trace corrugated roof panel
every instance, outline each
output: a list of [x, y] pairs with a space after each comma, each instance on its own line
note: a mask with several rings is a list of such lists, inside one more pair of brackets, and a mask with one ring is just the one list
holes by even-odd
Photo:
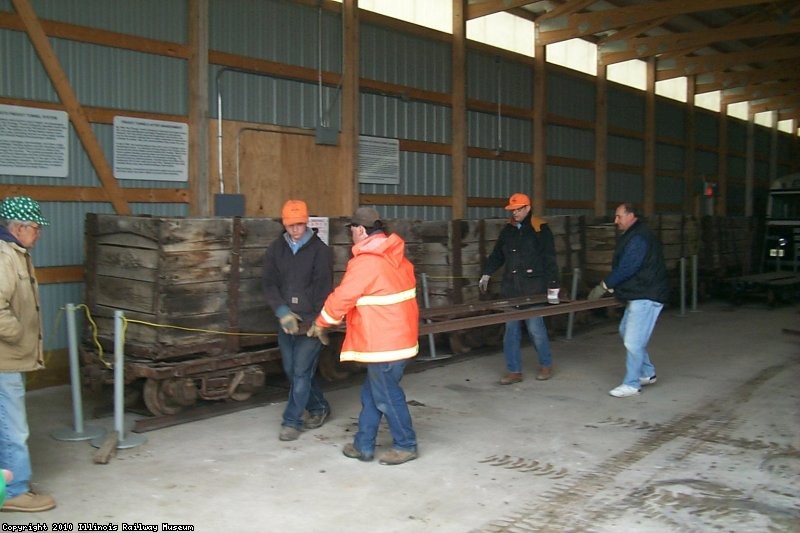
[[[187, 42], [187, 17], [188, 3], [184, 0], [35, 0], [30, 2], [38, 18], [58, 21], [153, 39], [183, 43]], [[7, 11], [16, 11], [11, 7], [6, 7]], [[9, 4], [8, 0], [4, 0], [3, 4]]]
[[593, 200], [595, 195], [594, 184], [594, 171], [589, 169], [551, 165], [546, 165], [546, 195], [547, 199], [569, 200], [582, 201]]
[[532, 109], [533, 72], [529, 66], [519, 63], [515, 63], [505, 60], [498, 55], [491, 55], [470, 50], [467, 55], [467, 97], [497, 104], [526, 109]]
[[72, 88], [82, 105], [126, 109], [159, 113], [187, 114], [187, 62], [179, 59], [52, 38], [53, 48], [61, 63]]
[[607, 142], [607, 158], [608, 162], [613, 163], [642, 166], [644, 163], [644, 142], [640, 139], [612, 135], [608, 135]]
[[558, 115], [589, 121], [594, 121], [595, 115], [595, 94], [594, 85], [585, 79], [559, 72], [554, 72], [552, 68], [547, 74], [547, 87], [546, 92], [548, 112]]
[[[671, 176], [663, 176], [657, 175], [655, 179], [655, 183], [657, 203], [674, 204], [682, 207], [684, 199], [684, 183], [682, 178]], [[665, 213], [665, 208], [659, 208], [658, 213]], [[677, 212], [681, 212], [680, 208]]]
[[639, 132], [643, 132], [645, 122], [644, 93], [639, 91], [609, 83], [608, 90], [608, 123], [610, 127], [618, 127], [630, 129]]
[[744, 178], [746, 171], [746, 159], [739, 156], [729, 155], [726, 160], [727, 162], [727, 176], [730, 178]]
[[595, 132], [592, 130], [581, 129], [551, 124], [546, 126], [546, 134], [547, 154], [553, 156], [574, 158], [584, 160], [594, 160], [595, 156], [594, 149], [594, 140]]
[[449, 92], [451, 81], [451, 54], [449, 45], [438, 41], [430, 40], [414, 35], [404, 35], [388, 28], [381, 28], [362, 23], [360, 30], [360, 73], [362, 77], [437, 92]]
[[209, 5], [209, 47], [214, 50], [316, 69], [319, 65], [319, 40], [322, 39], [322, 70], [340, 72], [342, 63], [341, 17], [325, 10], [321, 14], [318, 9], [291, 2], [270, 0], [210, 0]]
[[683, 171], [685, 164], [684, 160], [685, 154], [685, 147], [660, 143], [656, 143], [655, 148], [655, 167], [659, 170], [664, 170]]
[[532, 149], [531, 144], [533, 126], [531, 121], [481, 112], [467, 111], [467, 118], [467, 142], [469, 147], [478, 147], [493, 150], [498, 152], [507, 151], [530, 153]]
[[614, 171], [609, 171], [607, 175], [607, 181], [608, 185], [607, 192], [607, 201], [620, 203], [625, 201], [640, 202], [643, 200], [643, 175]]
[[745, 152], [746, 150], [747, 134], [747, 125], [746, 123], [732, 117], [728, 117], [727, 127], [728, 143], [728, 149], [732, 151]]
[[678, 103], [668, 99], [662, 98], [657, 98], [655, 108], [655, 120], [657, 131], [657, 135], [681, 139], [686, 138], [686, 113], [685, 104]]
[[695, 161], [695, 174], [707, 176], [717, 176], [718, 172], [718, 153], [702, 150], [697, 150], [694, 155]]
[[[40, 285], [42, 329], [44, 347], [46, 351], [66, 348], [68, 346], [65, 309], [66, 304], [71, 303], [77, 306], [85, 302], [85, 283], [63, 283], [61, 284], [52, 284]], [[82, 308], [75, 313], [77, 334], [80, 339], [84, 322], [85, 312]], [[45, 366], [50, 366], [51, 360], [45, 359]]]
[[0, 62], [3, 74], [0, 78], [0, 94], [5, 97], [48, 102], [59, 102], [58, 96], [25, 32], [0, 30]]
[[467, 196], [474, 196], [506, 199], [515, 192], [524, 192], [532, 195], [532, 164], [511, 161], [483, 159], [475, 158], [468, 158], [467, 167]]
[[699, 108], [696, 108], [695, 115], [695, 139], [697, 143], [715, 147], [718, 143], [718, 130], [719, 120], [717, 115], [703, 111]]

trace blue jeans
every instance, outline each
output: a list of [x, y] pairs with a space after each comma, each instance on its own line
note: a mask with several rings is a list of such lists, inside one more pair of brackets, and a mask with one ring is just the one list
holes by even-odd
[[315, 377], [316, 370], [322, 345], [317, 338], [311, 338], [304, 335], [291, 335], [279, 330], [278, 342], [281, 352], [283, 368], [286, 375], [290, 382], [290, 387], [287, 405], [284, 411], [282, 425], [301, 429], [303, 425], [303, 416], [305, 409], [312, 415], [319, 415], [330, 410], [330, 406], [324, 397]]
[[0, 467], [12, 471], [14, 476], [13, 481], [7, 485], [6, 494], [9, 499], [26, 493], [29, 489], [31, 474], [31, 463], [27, 443], [29, 432], [26, 415], [25, 394], [25, 381], [23, 373], [7, 372], [0, 372]]
[[524, 320], [510, 321], [506, 323], [503, 344], [503, 349], [508, 372], [517, 373], [522, 373], [521, 351], [522, 327], [523, 321], [527, 329], [531, 340], [537, 352], [540, 366], [544, 368], [552, 367], [552, 357], [547, 329], [543, 317], [534, 317]]
[[639, 377], [651, 377], [656, 374], [656, 370], [650, 359], [646, 348], [659, 315], [663, 307], [662, 303], [644, 299], [628, 301], [619, 329], [620, 334], [627, 352], [626, 363], [626, 373], [623, 383], [640, 390]]
[[417, 445], [415, 433], [412, 426], [412, 422], [405, 395], [400, 385], [407, 360], [392, 362], [367, 364], [367, 378], [362, 386], [361, 393], [362, 410], [359, 416], [359, 426], [354, 441], [354, 446], [365, 455], [373, 455], [381, 417], [385, 415], [393, 440], [393, 448], [404, 451], [416, 451]]

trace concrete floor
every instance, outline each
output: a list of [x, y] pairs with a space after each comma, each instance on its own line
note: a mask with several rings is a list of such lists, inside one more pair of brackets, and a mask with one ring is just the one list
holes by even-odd
[[[525, 348], [526, 381], [505, 388], [496, 384], [503, 369], [501, 353], [472, 357], [405, 376], [404, 383], [420, 445], [420, 459], [397, 467], [346, 459], [340, 449], [353, 438], [359, 409], [358, 386], [328, 392], [334, 415], [322, 428], [304, 433], [297, 442], [278, 441], [282, 402], [206, 420], [145, 433], [146, 444], [122, 450], [105, 466], [91, 462], [95, 449], [87, 442], [54, 441], [50, 433], [73, 425], [69, 387], [55, 387], [29, 393], [30, 442], [37, 490], [54, 494], [59, 507], [42, 514], [0, 513], [3, 532], [16, 525], [66, 523], [78, 532], [81, 523], [134, 527], [164, 523], [190, 525], [200, 532], [481, 532], [576, 531], [581, 532], [800, 531], [800, 338], [781, 329], [800, 329], [800, 305], [771, 309], [757, 301], [736, 307], [712, 300], [684, 318], [667, 308], [657, 325], [650, 351], [658, 370], [658, 383], [643, 389], [641, 396], [617, 400], [606, 393], [622, 380], [624, 354], [614, 320], [576, 331], [574, 340], [554, 339], [555, 378], [544, 383], [531, 379], [535, 366], [532, 348]], [[86, 422], [113, 429], [111, 418]], [[389, 434], [383, 429], [379, 444], [389, 447]]]

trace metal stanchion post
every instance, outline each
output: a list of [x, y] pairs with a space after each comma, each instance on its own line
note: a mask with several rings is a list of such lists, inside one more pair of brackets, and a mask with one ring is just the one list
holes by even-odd
[[698, 255], [694, 253], [691, 257], [692, 279], [692, 291], [691, 312], [698, 312], [697, 304], [698, 306], [698, 285], [699, 281], [698, 276]]
[[[574, 268], [573, 273], [570, 297], [572, 301], [576, 301], [577, 297], [578, 281], [580, 276], [580, 268]], [[568, 321], [567, 328], [566, 339], [571, 340], [572, 338], [574, 319], [574, 312], [570, 312], [568, 315]]]
[[84, 423], [79, 364], [75, 315], [75, 306], [69, 302], [66, 306], [66, 317], [70, 373], [70, 380], [73, 411], [74, 429], [55, 430], [51, 435], [55, 440], [72, 441], [88, 440], [105, 435], [105, 430], [97, 427], [84, 427]]
[[[428, 334], [429, 348], [430, 354], [426, 357], [418, 357], [417, 359], [421, 361], [431, 361], [451, 358], [453, 354], [445, 354], [437, 355], [435, 344], [434, 334]], [[429, 293], [426, 273], [421, 273], [421, 280], [423, 292], [423, 304], [426, 309], [430, 309]], [[426, 322], [431, 323], [430, 318]]]
[[686, 280], [686, 257], [681, 257], [679, 261], [680, 279], [680, 316], [686, 316], [686, 290], [685, 286]]
[[[146, 442], [144, 435], [138, 434], [126, 434], [124, 425], [124, 340], [122, 332], [123, 312], [115, 309], [114, 316], [114, 331], [115, 335], [114, 348], [114, 417], [115, 429], [119, 439], [117, 445], [118, 449], [132, 448]], [[104, 442], [100, 439], [95, 439], [90, 443], [94, 446], [99, 448]]]

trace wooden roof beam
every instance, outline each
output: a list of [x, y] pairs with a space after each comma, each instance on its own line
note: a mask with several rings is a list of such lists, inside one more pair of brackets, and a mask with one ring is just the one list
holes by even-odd
[[540, 30], [540, 38], [544, 39], [543, 44], [549, 44], [578, 37], [595, 34], [639, 24], [646, 23], [655, 19], [669, 18], [690, 13], [715, 10], [778, 1], [777, 0], [665, 0], [660, 2], [649, 2], [599, 11], [584, 13], [574, 13], [549, 19]]
[[749, 111], [755, 114], [770, 111], [780, 111], [800, 106], [800, 95], [796, 95], [792, 96], [788, 96], [764, 99], [763, 101], [751, 102]]
[[482, 1], [474, 1], [468, 4], [466, 11], [466, 19], [470, 20], [515, 8], [533, 3], [531, 0], [484, 0]]
[[620, 42], [606, 44], [598, 46], [598, 59], [605, 65], [658, 55], [671, 51], [687, 48], [701, 48], [717, 42], [728, 41], [788, 34], [800, 33], [800, 19], [793, 19], [787, 22], [768, 22], [730, 25], [719, 28], [648, 37], [639, 37]]
[[664, 17], [647, 22], [634, 25], [621, 29], [606, 37], [600, 40], [600, 43], [607, 43], [624, 40], [635, 37], [644, 33], [667, 22], [670, 17]]
[[598, 0], [569, 0], [554, 8], [537, 18], [537, 21], [543, 21], [557, 18], [575, 13], [584, 9]]
[[[779, 62], [769, 68], [730, 72], [731, 71], [705, 73], [697, 76], [695, 94], [698, 94], [728, 89], [770, 81], [796, 79], [800, 78], [800, 62], [794, 60]], [[800, 90], [800, 86], [796, 85], [796, 89]]]
[[727, 89], [722, 92], [721, 99], [724, 104], [731, 104], [741, 102], [757, 100], [765, 98], [787, 96], [798, 93], [798, 82], [783, 82], [781, 83], [767, 83], [752, 85], [734, 89]]
[[658, 70], [656, 76], [657, 82], [677, 77], [694, 75], [723, 70], [734, 65], [772, 61], [800, 57], [800, 46], [779, 46], [781, 47], [753, 49], [749, 51], [699, 56], [689, 56], [679, 59], [674, 58], [666, 60], [659, 60], [657, 66]]
[[781, 110], [778, 111], [778, 121], [789, 120], [795, 120], [800, 119], [800, 106]]

